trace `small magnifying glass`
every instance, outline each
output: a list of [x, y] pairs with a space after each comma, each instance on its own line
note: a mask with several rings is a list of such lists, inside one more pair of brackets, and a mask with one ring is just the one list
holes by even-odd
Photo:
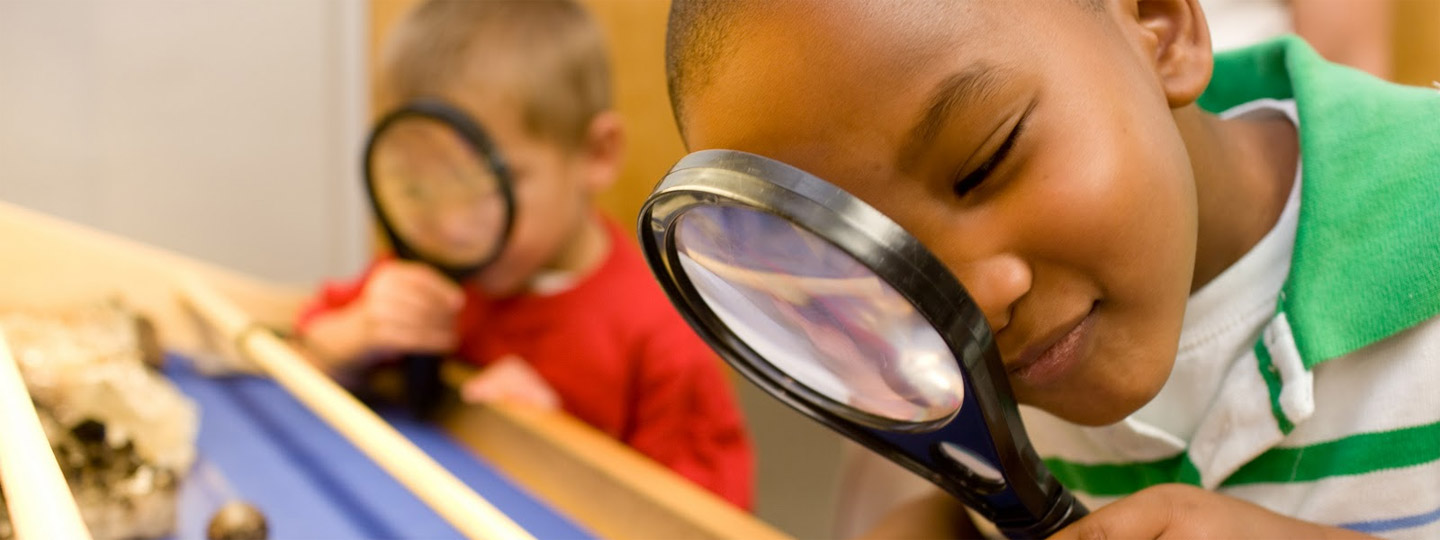
[[[458, 283], [470, 278], [497, 258], [505, 246], [514, 221], [515, 207], [510, 171], [482, 127], [459, 109], [433, 98], [409, 103], [381, 117], [371, 133], [365, 150], [364, 179], [373, 211], [395, 254], [402, 259], [426, 263]], [[416, 415], [427, 416], [440, 403], [444, 388], [440, 374], [441, 357], [434, 355], [406, 355], [402, 360], [405, 400]]]
[[674, 303], [702, 337], [745, 377], [782, 402], [940, 486], [1014, 538], [1044, 538], [1087, 513], [1086, 509], [1051, 475], [1029, 443], [993, 337], [980, 309], [946, 267], [901, 227], [866, 203], [817, 177], [778, 161], [737, 151], [709, 150], [690, 154], [673, 167], [642, 207], [639, 228], [646, 259]]

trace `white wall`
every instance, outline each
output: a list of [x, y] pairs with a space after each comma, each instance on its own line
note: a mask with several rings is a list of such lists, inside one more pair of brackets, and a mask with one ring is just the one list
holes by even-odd
[[273, 280], [301, 283], [358, 269], [368, 249], [357, 166], [365, 116], [364, 57], [365, 3], [339, 0], [0, 0], [0, 200], [19, 204]]

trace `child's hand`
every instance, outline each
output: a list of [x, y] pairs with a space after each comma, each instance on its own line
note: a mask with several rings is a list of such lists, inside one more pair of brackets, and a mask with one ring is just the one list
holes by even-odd
[[360, 299], [352, 307], [359, 338], [359, 354], [440, 353], [448, 352], [456, 346], [455, 318], [464, 304], [464, 293], [460, 287], [427, 265], [405, 261], [386, 261], [377, 268], [367, 283]]
[[1305, 522], [1278, 514], [1249, 502], [1225, 496], [1192, 486], [1177, 484], [1166, 484], [1146, 489], [1107, 505], [1057, 533], [1051, 539], [1076, 540], [1180, 538], [1301, 538], [1314, 539], [1337, 538], [1371, 538], [1352, 531]]
[[464, 301], [463, 290], [428, 266], [404, 261], [388, 261], [382, 263], [369, 278], [360, 298], [343, 309], [317, 319], [306, 333], [303, 342], [312, 354], [311, 358], [328, 371], [339, 372], [368, 358], [408, 353], [443, 353], [454, 349], [458, 339], [453, 322]]
[[515, 356], [507, 356], [495, 362], [467, 380], [461, 387], [461, 398], [468, 403], [490, 403], [499, 402], [525, 405], [545, 410], [557, 410], [561, 406], [559, 397], [550, 385], [526, 362]]

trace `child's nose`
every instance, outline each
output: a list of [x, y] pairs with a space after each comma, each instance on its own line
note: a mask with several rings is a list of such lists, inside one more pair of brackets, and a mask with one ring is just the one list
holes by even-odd
[[464, 212], [453, 210], [441, 213], [438, 217], [439, 232], [447, 243], [462, 243], [482, 232], [476, 230], [477, 224], [474, 219], [469, 219]]
[[1028, 264], [1021, 257], [1011, 254], [996, 254], [970, 262], [956, 269], [957, 277], [984, 314], [993, 333], [998, 333], [1009, 324], [1014, 304], [1032, 288], [1033, 274]]

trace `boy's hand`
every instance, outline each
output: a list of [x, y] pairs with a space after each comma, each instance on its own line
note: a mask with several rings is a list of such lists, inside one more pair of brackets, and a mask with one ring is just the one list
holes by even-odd
[[1056, 533], [1050, 539], [1077, 540], [1181, 538], [1300, 538], [1315, 539], [1338, 538], [1371, 538], [1357, 532], [1310, 523], [1281, 515], [1249, 502], [1214, 493], [1197, 487], [1178, 484], [1166, 484], [1146, 489], [1107, 505]]
[[303, 340], [312, 361], [327, 371], [338, 374], [368, 358], [408, 353], [441, 353], [451, 351], [458, 341], [453, 322], [464, 301], [463, 290], [428, 266], [406, 261], [386, 261], [374, 270], [359, 298], [345, 308], [319, 318], [312, 323]]
[[461, 397], [467, 403], [491, 403], [498, 402], [518, 404], [534, 407], [544, 410], [557, 410], [560, 406], [560, 398], [551, 386], [526, 362], [515, 356], [507, 356], [495, 362], [467, 380], [461, 387]]
[[464, 304], [464, 294], [461, 288], [429, 266], [412, 261], [385, 261], [375, 271], [367, 283], [360, 299], [352, 306], [359, 337], [359, 354], [441, 353], [448, 352], [456, 346], [455, 318]]

